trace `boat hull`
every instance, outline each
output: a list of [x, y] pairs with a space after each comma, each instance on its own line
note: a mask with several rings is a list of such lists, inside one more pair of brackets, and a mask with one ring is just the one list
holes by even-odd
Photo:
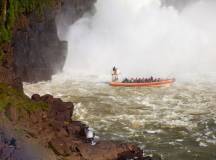
[[130, 83], [114, 82], [110, 82], [110, 86], [117, 87], [168, 87], [174, 83], [176, 81], [173, 79], [170, 79], [166, 80], [162, 80], [158, 82], [153, 82], [137, 83]]

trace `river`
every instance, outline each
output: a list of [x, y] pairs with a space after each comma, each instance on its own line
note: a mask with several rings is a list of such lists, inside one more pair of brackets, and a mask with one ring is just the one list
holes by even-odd
[[177, 81], [172, 87], [152, 88], [136, 88], [112, 87], [107, 84], [107, 78], [94, 76], [82, 76], [66, 79], [62, 76], [56, 76], [51, 82], [42, 82], [34, 84], [24, 84], [25, 93], [30, 96], [34, 93], [45, 94], [51, 94], [64, 100], [74, 102], [75, 106], [73, 118], [86, 123], [95, 130], [96, 134], [102, 139], [123, 140], [121, 141], [135, 143], [142, 147], [147, 154], [158, 153], [165, 159], [170, 160], [196, 160], [211, 160], [216, 159], [216, 106], [216, 85], [213, 80], [204, 80], [184, 81], [186, 80]]

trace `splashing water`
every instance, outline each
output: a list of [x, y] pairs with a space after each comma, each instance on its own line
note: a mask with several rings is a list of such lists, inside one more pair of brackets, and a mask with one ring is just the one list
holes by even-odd
[[187, 7], [180, 13], [172, 7], [161, 7], [159, 0], [108, 0], [99, 0], [96, 5], [96, 13], [93, 15], [87, 15], [76, 23], [71, 26], [67, 39], [69, 43], [69, 51], [67, 61], [64, 70], [68, 75], [72, 72], [80, 72], [96, 74], [102, 74], [110, 72], [110, 67], [117, 65], [121, 69], [125, 76], [148, 76], [152, 75], [163, 76], [167, 76], [172, 75], [179, 76], [192, 73], [202, 74], [216, 71], [216, 48], [216, 25], [214, 18], [216, 15], [216, 2], [212, 1], [201, 1]]

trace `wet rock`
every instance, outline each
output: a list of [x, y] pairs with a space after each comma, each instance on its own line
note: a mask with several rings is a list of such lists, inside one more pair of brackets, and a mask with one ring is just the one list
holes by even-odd
[[5, 111], [5, 113], [7, 117], [10, 121], [16, 122], [17, 121], [19, 116], [18, 115], [17, 108], [13, 106], [8, 106]]
[[17, 75], [15, 71], [14, 64], [13, 50], [12, 46], [8, 43], [4, 43], [6, 44], [0, 44], [0, 50], [4, 53], [0, 53], [3, 54], [2, 62], [1, 60], [0, 64], [0, 83], [4, 83], [10, 85], [15, 88], [21, 91], [23, 91], [23, 88], [21, 80]]
[[67, 156], [70, 155], [70, 150], [66, 143], [59, 137], [56, 138], [51, 140], [49, 143], [50, 146], [57, 155]]
[[140, 150], [138, 148], [131, 150], [129, 149], [129, 145], [127, 144], [120, 144], [116, 142], [106, 141], [100, 141], [102, 142], [98, 142], [95, 146], [91, 146], [91, 145], [87, 143], [83, 143], [78, 146], [78, 149], [80, 153], [85, 159], [92, 160], [105, 160], [114, 159], [118, 159], [119, 155], [120, 155], [125, 152], [137, 153], [136, 152], [136, 150]]
[[56, 19], [57, 25], [59, 29], [59, 35], [60, 39], [65, 39], [65, 38], [67, 35], [69, 28], [71, 25], [72, 24], [81, 17], [87, 12], [90, 13], [94, 11], [94, 5], [96, 1], [97, 0], [63, 0], [62, 6], [59, 13], [57, 14]]
[[52, 103], [54, 99], [52, 95], [46, 94], [47, 95], [41, 96], [41, 101], [43, 101], [49, 104], [50, 103]]
[[75, 123], [73, 122], [67, 126], [67, 128], [68, 134], [72, 136], [73, 135], [84, 136], [84, 131], [83, 126], [81, 122], [76, 121]]
[[162, 0], [161, 3], [162, 1], [162, 5], [167, 6], [173, 6], [180, 11], [182, 11], [186, 6], [191, 5], [191, 4], [196, 2], [200, 0], [180, 0], [182, 1], [176, 0]]
[[48, 115], [51, 119], [55, 119], [56, 121], [64, 123], [67, 123], [73, 120], [70, 119], [72, 118], [73, 110], [74, 107], [72, 103], [65, 103], [61, 101], [63, 100], [58, 99], [54, 99], [53, 98], [52, 103], [48, 104], [51, 106], [49, 106], [50, 110]]
[[66, 31], [70, 25], [80, 18], [84, 13], [88, 11], [94, 6], [95, 0], [56, 0], [54, 5], [47, 7], [43, 15], [37, 16], [37, 13], [34, 12], [21, 15], [16, 25], [12, 43], [14, 47], [14, 55], [16, 71], [17, 75], [22, 78], [22, 81], [29, 82], [35, 82], [43, 80], [50, 80], [52, 75], [62, 71], [66, 59], [67, 53], [67, 42], [63, 40], [58, 38], [59, 34], [61, 38], [61, 32], [57, 33], [56, 20], [58, 23], [58, 27], [62, 26], [61, 31]]
[[39, 94], [36, 94], [32, 95], [31, 99], [34, 101], [40, 101], [41, 99], [40, 95]]
[[71, 153], [71, 155], [67, 157], [65, 157], [65, 160], [87, 160], [85, 159], [78, 153], [74, 152], [75, 153]]
[[13, 40], [14, 52], [15, 65], [18, 76], [22, 78], [22, 81], [31, 82], [36, 82], [42, 80], [50, 80], [52, 75], [62, 70], [66, 58], [67, 48], [67, 41], [59, 41], [57, 34], [57, 30], [55, 22], [55, 17], [57, 13], [57, 9], [54, 8], [50, 9], [48, 8], [42, 17], [43, 21], [35, 14], [37, 13], [31, 13], [27, 15], [23, 15], [22, 18], [25, 17], [24, 19], [28, 19], [28, 24], [23, 27], [19, 27], [14, 34]]

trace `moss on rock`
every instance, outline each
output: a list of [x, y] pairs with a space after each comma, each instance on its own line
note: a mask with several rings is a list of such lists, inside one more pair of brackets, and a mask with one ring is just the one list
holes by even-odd
[[0, 112], [4, 110], [8, 107], [10, 106], [19, 108], [23, 108], [28, 111], [30, 112], [35, 111], [39, 109], [47, 109], [48, 107], [49, 106], [45, 103], [41, 102], [36, 102], [32, 101], [23, 93], [19, 91], [8, 85], [1, 83], [0, 84]]
[[34, 12], [39, 15], [41, 15], [44, 13], [45, 9], [54, 4], [55, 0], [9, 0], [2, 0], [1, 4], [0, 5], [0, 43], [6, 42], [10, 41], [11, 37], [12, 36], [10, 36], [14, 26], [15, 22], [21, 14], [30, 14], [28, 13]]
[[47, 8], [53, 4], [54, 4], [55, 0], [1, 0], [0, 3], [0, 65], [2, 60], [3, 54], [1, 47], [1, 44], [10, 42], [12, 38], [13, 31], [15, 24], [15, 23], [19, 18], [21, 14], [28, 14], [32, 12], [33, 12], [38, 15], [42, 16], [44, 12], [46, 9]]

